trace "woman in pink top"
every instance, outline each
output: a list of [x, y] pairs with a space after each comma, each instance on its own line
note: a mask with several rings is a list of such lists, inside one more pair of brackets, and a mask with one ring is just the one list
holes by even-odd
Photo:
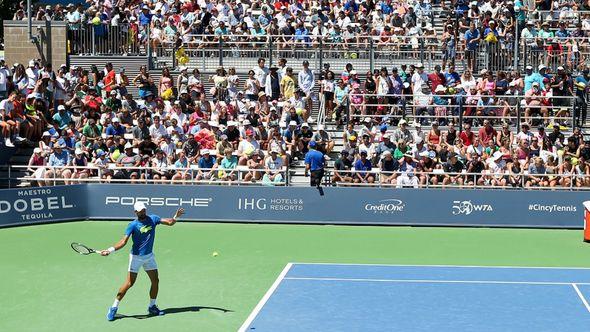
[[493, 75], [491, 71], [487, 71], [480, 84], [480, 92], [487, 91], [490, 95], [494, 95], [495, 93], [496, 87], [496, 83], [493, 77]]
[[[162, 70], [162, 75], [159, 82], [159, 89], [158, 87], [159, 96], [163, 96], [166, 91], [170, 89], [171, 92], [174, 85], [174, 81], [170, 73], [169, 69], [166, 67]], [[171, 99], [169, 98], [164, 98], [167, 99]]]

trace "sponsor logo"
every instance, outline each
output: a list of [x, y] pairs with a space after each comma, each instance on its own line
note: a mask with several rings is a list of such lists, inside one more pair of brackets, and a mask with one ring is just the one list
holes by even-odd
[[529, 204], [528, 207], [528, 211], [543, 212], [551, 213], [556, 212], [577, 212], [577, 207], [573, 205], [568, 205], [546, 204], [541, 204], [535, 203], [537, 204]]
[[127, 196], [123, 197], [119, 196], [107, 196], [105, 199], [105, 204], [110, 205], [133, 206], [137, 202], [142, 202], [148, 206], [167, 207], [208, 207], [212, 201], [212, 198], [188, 198], [166, 197], [135, 197]]
[[453, 201], [452, 211], [453, 215], [469, 215], [475, 212], [493, 212], [493, 207], [488, 204], [475, 204], [471, 200], [467, 201]]
[[146, 233], [152, 230], [152, 226], [142, 226], [140, 229], [140, 233]]
[[364, 209], [371, 212], [375, 213], [384, 214], [382, 213], [389, 214], [403, 212], [405, 207], [405, 203], [401, 200], [397, 199], [386, 199], [379, 201], [375, 204], [368, 203], [364, 205]]
[[265, 211], [263, 210], [280, 211], [304, 211], [304, 203], [303, 199], [281, 198], [266, 199], [266, 198], [255, 199], [247, 198], [239, 198], [238, 201], [238, 210], [258, 210]]
[[66, 196], [58, 195], [53, 194], [51, 189], [30, 189], [26, 190], [19, 190], [16, 195], [18, 198], [14, 200], [0, 200], [0, 214], [14, 213], [15, 212], [19, 214], [21, 218], [21, 221], [32, 221], [53, 218], [53, 213], [59, 210], [71, 209], [75, 207]]

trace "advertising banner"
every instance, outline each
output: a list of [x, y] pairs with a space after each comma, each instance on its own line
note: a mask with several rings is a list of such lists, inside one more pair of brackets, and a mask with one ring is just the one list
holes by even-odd
[[590, 194], [584, 192], [504, 190], [433, 189], [324, 188], [324, 195], [320, 195], [316, 188], [278, 187], [148, 185], [104, 185], [88, 184], [87, 188], [89, 201], [87, 215], [93, 219], [128, 219], [133, 217], [133, 204], [139, 200], [147, 204], [150, 211], [163, 217], [171, 216], [178, 207], [183, 207], [186, 211], [185, 219], [197, 221], [216, 221], [357, 224], [417, 225], [528, 227], [583, 228], [583, 203]]
[[86, 185], [71, 185], [69, 186], [61, 186], [34, 188], [12, 189], [0, 190], [0, 227], [5, 226], [11, 226], [24, 225], [56, 221], [85, 219], [87, 210]]

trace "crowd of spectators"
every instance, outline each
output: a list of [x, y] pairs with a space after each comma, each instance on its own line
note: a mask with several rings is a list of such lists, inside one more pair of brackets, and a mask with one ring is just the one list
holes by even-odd
[[[561, 131], [564, 124], [550, 118], [534, 117], [532, 112], [541, 108], [525, 107], [523, 121], [516, 132], [512, 130], [510, 114], [517, 108], [509, 102], [498, 108], [502, 113], [490, 113], [484, 108], [502, 100], [507, 92], [526, 97], [522, 101], [527, 105], [542, 82], [544, 91], [551, 92], [562, 88], [578, 90], [588, 76], [588, 72], [574, 80], [560, 72], [547, 79], [543, 68], [540, 73], [529, 71], [522, 77], [494, 79], [490, 74], [476, 79], [455, 74], [452, 66], [445, 72], [426, 73], [420, 64], [401, 69], [382, 69], [361, 80], [350, 64], [337, 74], [326, 67], [319, 83], [305, 61], [302, 70], [295, 75], [290, 67], [266, 66], [261, 58], [243, 83], [236, 74], [219, 67], [215, 75], [203, 78], [198, 71], [183, 67], [175, 78], [166, 68], [155, 82], [145, 66], [136, 77], [127, 77], [123, 68], [115, 69], [109, 62], [102, 69], [60, 66], [55, 72], [50, 64], [42, 65], [32, 59], [26, 70], [18, 63], [11, 70], [1, 63], [0, 70], [11, 74], [0, 108], [6, 146], [12, 141], [38, 142], [29, 164], [34, 174], [40, 185], [54, 183], [53, 177], [67, 183], [75, 183], [89, 177], [98, 177], [106, 181], [129, 178], [132, 182], [207, 181], [259, 181], [266, 184], [284, 184], [285, 166], [303, 158], [310, 149], [310, 143], [329, 160], [337, 139], [342, 139], [344, 145], [330, 177], [333, 183], [380, 183], [401, 186], [436, 185], [553, 186], [585, 186], [589, 184], [590, 141], [585, 141], [578, 126], [567, 139]], [[343, 126], [343, 136], [331, 134], [311, 116], [314, 91], [318, 86], [329, 119], [337, 119]], [[463, 98], [466, 104], [463, 124], [449, 114], [436, 111], [439, 100]], [[396, 118], [394, 113], [399, 103], [414, 111]], [[425, 96], [435, 104], [414, 106]], [[407, 96], [398, 96], [395, 87], [410, 90]], [[128, 93], [131, 86], [137, 87], [138, 96]], [[467, 117], [470, 111], [483, 116], [474, 118]], [[203, 79], [209, 81], [212, 87], [206, 90]], [[436, 110], [432, 117], [426, 115], [430, 109]]]
[[[365, 0], [280, 1], [220, 0], [216, 1], [198, 0], [171, 1], [87, 0], [86, 4], [37, 7], [33, 14], [36, 20], [67, 21], [70, 25], [70, 37], [73, 42], [80, 36], [81, 30], [90, 31], [96, 38], [91, 42], [100, 44], [100, 40], [112, 34], [124, 44], [151, 42], [154, 49], [160, 45], [182, 45], [201, 48], [213, 45], [220, 39], [230, 42], [264, 42], [268, 36], [281, 36], [276, 39], [278, 47], [316, 47], [320, 39], [333, 47], [360, 50], [365, 50], [371, 39], [378, 50], [398, 51], [402, 48], [413, 51], [403, 55], [417, 57], [418, 49], [443, 53], [442, 68], [454, 60], [467, 60], [471, 70], [475, 70], [475, 52], [482, 43], [495, 45], [492, 53], [501, 55], [506, 65], [512, 63], [512, 50], [518, 37], [520, 45], [528, 45], [531, 49], [548, 51], [544, 60], [547, 67], [552, 60], [558, 60], [572, 70], [583, 64], [588, 50], [587, 36], [590, 29], [590, 15], [579, 11], [588, 9], [587, 2], [567, 1], [552, 1], [492, 0], [472, 1], [464, 0], [442, 1], [417, 0], [413, 1]], [[23, 2], [14, 16], [15, 20], [26, 20], [25, 6]], [[434, 18], [442, 20], [442, 26], [434, 26]]]
[[[583, 57], [560, 56], [556, 44], [545, 50], [544, 39], [567, 45], [558, 38], [583, 37], [590, 27], [585, 15], [573, 29], [568, 20], [578, 7], [563, 2], [558, 11], [539, 20], [539, 14], [518, 1], [460, 2], [432, 4], [421, 0], [416, 3], [373, 1], [284, 2], [269, 3], [221, 0], [217, 2], [91, 2], [89, 7], [68, 5], [38, 10], [37, 17], [68, 21], [74, 26], [88, 24], [114, 27], [128, 22], [136, 37], [148, 40], [146, 27], [150, 25], [153, 43], [181, 41], [200, 45], [202, 41], [184, 38], [193, 34], [212, 34], [211, 38], [236, 38], [248, 34], [260, 37], [277, 34], [289, 36], [286, 42], [312, 42], [312, 35], [334, 38], [334, 31], [350, 30], [349, 38], [335, 39], [340, 44], [353, 39], [360, 44], [373, 35], [389, 47], [396, 28], [407, 34], [414, 28], [429, 30], [432, 15], [449, 15], [443, 32], [436, 35], [444, 42], [442, 62], [427, 73], [422, 63], [385, 67], [359, 74], [351, 63], [342, 68], [330, 68], [328, 59], [321, 71], [311, 70], [308, 60], [301, 63], [303, 70], [294, 71], [290, 58], [280, 58], [274, 66], [261, 57], [244, 79], [232, 68], [217, 67], [214, 75], [201, 75], [199, 70], [180, 65], [173, 73], [165, 67], [160, 78], [154, 81], [145, 65], [137, 76], [127, 77], [125, 70], [108, 63], [102, 68], [61, 67], [54, 70], [51, 65], [34, 60], [27, 64], [0, 65], [0, 108], [5, 145], [39, 143], [29, 165], [37, 167], [34, 176], [42, 186], [47, 178], [60, 178], [68, 184], [90, 177], [144, 181], [241, 180], [283, 184], [286, 178], [284, 167], [305, 158], [313, 140], [316, 150], [335, 160], [330, 180], [334, 183], [380, 183], [401, 186], [436, 185], [553, 186], [589, 186], [590, 146], [579, 129], [585, 125], [590, 70], [582, 63]], [[523, 43], [535, 44], [550, 60], [519, 70], [480, 68], [475, 71], [472, 50], [480, 43], [507, 43], [510, 31], [518, 28]], [[327, 120], [343, 128], [342, 137], [330, 133], [310, 115], [320, 104]], [[340, 138], [344, 145], [339, 156], [332, 152]], [[456, 70], [461, 56], [467, 61], [460, 71]], [[573, 134], [565, 139], [563, 128], [572, 129]], [[129, 93], [130, 87], [138, 89], [136, 95]], [[460, 44], [466, 52], [456, 52]], [[496, 56], [509, 57], [511, 51]], [[88, 164], [99, 168], [86, 170]]]

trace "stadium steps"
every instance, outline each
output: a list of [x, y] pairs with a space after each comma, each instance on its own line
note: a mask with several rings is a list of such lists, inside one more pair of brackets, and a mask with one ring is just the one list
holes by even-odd
[[[28, 172], [24, 169], [21, 168], [17, 169], [13, 168], [9, 173], [8, 168], [5, 164], [5, 166], [0, 166], [0, 188], [6, 188], [18, 186], [27, 186], [30, 184], [27, 182], [20, 183], [22, 182], [14, 179], [21, 177], [24, 177], [28, 175]], [[6, 165], [27, 165], [30, 158], [33, 152], [33, 148], [31, 147], [22, 145], [20, 147], [13, 149], [13, 154], [9, 159]], [[0, 152], [4, 154], [4, 147], [3, 147]]]
[[[126, 70], [126, 74], [131, 82], [139, 73], [141, 65], [148, 65], [148, 56], [96, 56], [74, 55], [69, 55], [69, 66], [80, 66], [84, 69], [88, 70], [92, 65], [96, 65], [99, 71], [103, 70], [106, 63], [109, 62], [113, 63], [113, 68], [118, 72], [119, 68], [124, 67]], [[134, 96], [138, 96], [138, 89], [131, 84], [130, 85], [127, 90]]]

